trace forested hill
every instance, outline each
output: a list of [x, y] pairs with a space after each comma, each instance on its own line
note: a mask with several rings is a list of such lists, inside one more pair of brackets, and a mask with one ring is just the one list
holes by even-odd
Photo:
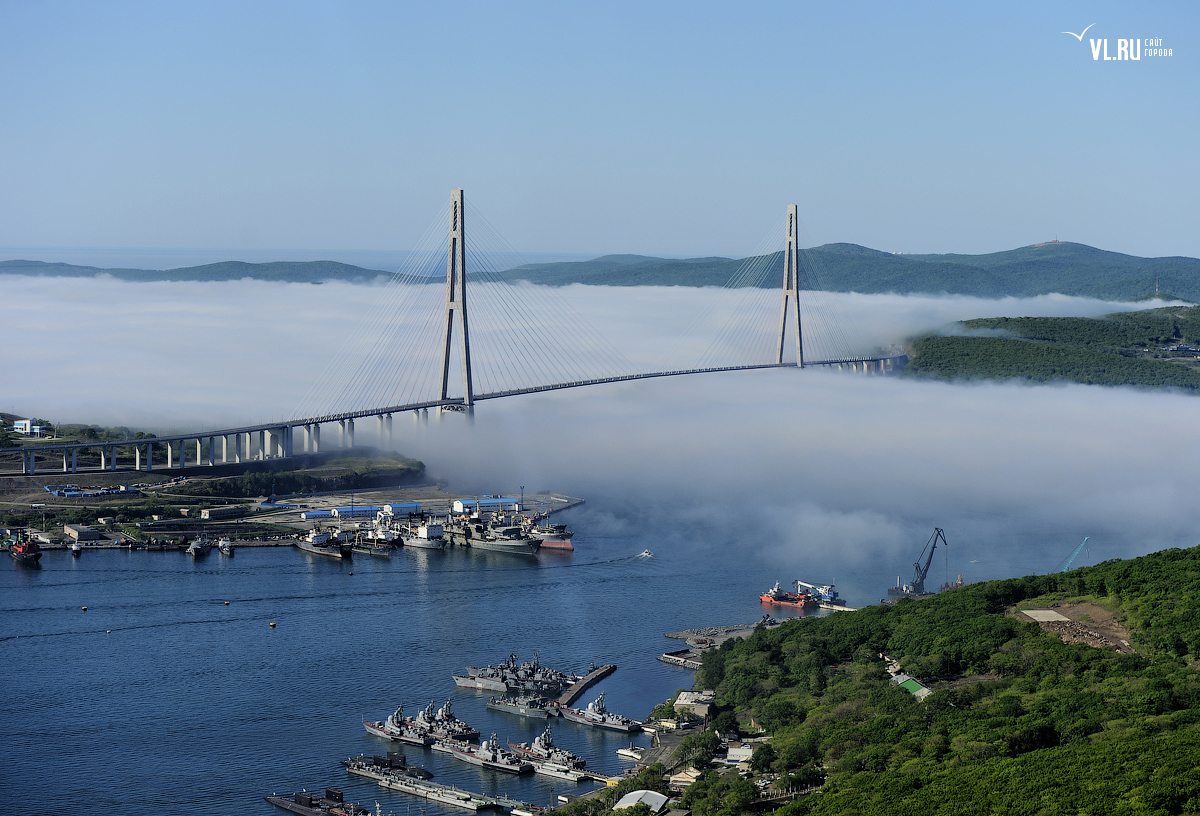
[[105, 274], [120, 279], [134, 281], [226, 281], [247, 278], [266, 281], [316, 283], [338, 280], [364, 284], [391, 273], [332, 261], [247, 263], [231, 261], [165, 270], [152, 270], [82, 266], [70, 264], [23, 260], [0, 261], [0, 274], [5, 274], [41, 277], [91, 277]]
[[[1049, 242], [986, 255], [899, 255], [841, 242], [808, 249], [803, 284], [805, 288], [870, 293], [949, 293], [986, 297], [1039, 295], [1053, 292], [1126, 301], [1161, 291], [1200, 303], [1200, 259], [1182, 257], [1142, 258], [1071, 243]], [[673, 259], [633, 255], [609, 255], [587, 261], [523, 265], [500, 273], [499, 278], [557, 286], [578, 283], [612, 286], [725, 286], [747, 260], [717, 257]], [[24, 260], [0, 261], [0, 274], [83, 277], [107, 274], [124, 280], [219, 281], [247, 278], [281, 282], [370, 281], [389, 273], [332, 261], [247, 263], [233, 261], [167, 270], [112, 269]], [[782, 283], [782, 256], [778, 253], [766, 261], [778, 274], [769, 273], [758, 285], [772, 288]]]
[[[777, 809], [779, 816], [806, 814], [1175, 814], [1200, 812], [1200, 675], [1196, 670], [1200, 642], [1200, 548], [1167, 550], [1131, 560], [1113, 561], [1069, 572], [968, 585], [922, 600], [789, 621], [706, 654], [694, 687], [714, 689], [720, 710], [734, 713], [743, 732], [764, 729], [770, 744], [756, 749], [752, 767], [779, 775], [778, 788], [821, 786], [821, 790]], [[685, 792], [682, 805], [698, 816], [749, 812], [755, 789], [732, 772], [711, 772]], [[1127, 630], [1132, 648], [1074, 636], [1109, 615]], [[935, 691], [922, 701], [890, 681], [883, 655], [897, 660], [904, 671]], [[1056, 607], [1082, 623], [1039, 627], [1017, 609]]]
[[1100, 318], [1033, 317], [973, 319], [957, 324], [958, 334], [923, 336], [912, 340], [906, 376], [920, 376], [944, 379], [1023, 379], [1037, 382], [1070, 381], [1096, 385], [1128, 385], [1148, 387], [1172, 387], [1200, 393], [1200, 307], [1165, 307], [1156, 309], [1116, 313]]
[[[1052, 242], [984, 255], [899, 255], [850, 244], [829, 244], [806, 250], [820, 277], [805, 271], [805, 287], [835, 291], [963, 294], [983, 297], [1028, 296], [1054, 292], [1127, 301], [1159, 291], [1200, 302], [1200, 259], [1183, 257], [1145, 258], [1102, 250], [1076, 243]], [[729, 281], [745, 261], [726, 258], [669, 259], [630, 255], [601, 257], [590, 261], [526, 265], [503, 272], [501, 277], [551, 285], [578, 283], [615, 286], [652, 285], [720, 286]], [[769, 263], [781, 272], [760, 284], [772, 288], [782, 283], [782, 255], [778, 252]]]

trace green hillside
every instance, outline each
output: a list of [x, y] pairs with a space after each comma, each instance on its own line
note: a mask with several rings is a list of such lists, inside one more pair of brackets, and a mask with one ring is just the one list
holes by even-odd
[[[985, 297], [1038, 295], [1052, 292], [1124, 300], [1168, 290], [1182, 298], [1200, 301], [1200, 260], [1191, 258], [1141, 258], [1070, 243], [1049, 243], [983, 255], [896, 255], [852, 244], [822, 245], [806, 251], [805, 286], [834, 291], [964, 294]], [[681, 260], [634, 256], [608, 256], [590, 261], [526, 265], [503, 272], [501, 277], [551, 285], [575, 283], [617, 286], [644, 285], [722, 286], [734, 276], [747, 259], [707, 258]], [[781, 269], [783, 255], [779, 252], [767, 262], [770, 268]], [[774, 288], [778, 276], [769, 274], [759, 285]]]
[[[804, 288], [834, 291], [965, 294], [982, 297], [1027, 296], [1054, 292], [1127, 301], [1162, 291], [1200, 303], [1200, 260], [1186, 257], [1142, 258], [1076, 244], [1054, 242], [983, 255], [898, 255], [851, 244], [829, 244], [806, 250], [802, 259]], [[556, 286], [578, 283], [611, 286], [725, 286], [750, 259], [710, 258], [672, 259], [635, 255], [608, 255], [588, 261], [523, 265], [500, 273], [499, 278]], [[22, 260], [0, 261], [0, 274], [79, 277], [106, 274], [125, 280], [219, 281], [251, 278], [270, 281], [317, 282], [336, 280], [366, 282], [388, 273], [330, 261], [254, 263], [227, 262], [167, 270], [110, 269]], [[768, 271], [755, 285], [771, 288], [781, 285], [782, 253], [760, 259]]]
[[986, 333], [982, 335], [928, 335], [913, 340], [906, 375], [951, 379], [1023, 379], [1037, 382], [1068, 381], [1092, 384], [1182, 388], [1191, 391], [1200, 390], [1200, 334], [1200, 307], [1166, 307], [1158, 309], [1113, 314], [1103, 318], [985, 318], [959, 322], [962, 331]]
[[[753, 805], [756, 788], [733, 771], [710, 770], [684, 793], [682, 804], [696, 816], [723, 816], [774, 809], [781, 816], [832, 814], [1179, 814], [1200, 812], [1200, 679], [1195, 662], [1200, 653], [1200, 548], [1170, 550], [1062, 573], [969, 585], [922, 600], [789, 621], [706, 653], [694, 687], [716, 690], [717, 721], [754, 733], [761, 726], [770, 743], [756, 748], [751, 765], [757, 772], [774, 774], [778, 788], [820, 788], [800, 798]], [[1113, 623], [1128, 630], [1133, 650], [1075, 636], [1110, 614]], [[902, 670], [934, 690], [923, 702], [891, 681], [881, 654], [897, 660]], [[1044, 629], [1015, 610], [1055, 606], [1081, 623]]]

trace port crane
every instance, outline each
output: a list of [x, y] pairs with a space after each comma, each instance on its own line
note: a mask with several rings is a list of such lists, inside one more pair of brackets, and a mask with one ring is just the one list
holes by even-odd
[[[921, 595], [925, 594], [924, 582], [928, 574], [934, 553], [939, 540], [943, 546], [948, 547], [942, 528], [935, 528], [933, 533], [914, 564], [914, 573], [911, 583], [902, 587], [898, 586], [889, 589], [889, 595]], [[927, 549], [928, 553], [922, 566], [921, 557], [925, 555]]]
[[1078, 545], [1065, 562], [1063, 566], [1057, 571], [1065, 573], [1070, 570], [1074, 561], [1084, 548], [1090, 536], [1085, 536], [1082, 542]]

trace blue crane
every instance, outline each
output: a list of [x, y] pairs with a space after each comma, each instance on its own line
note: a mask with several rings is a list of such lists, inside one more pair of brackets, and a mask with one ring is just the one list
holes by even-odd
[[1083, 540], [1075, 549], [1058, 572], [1066, 572], [1070, 570], [1074, 561], [1084, 548], [1090, 536], [1085, 536]]

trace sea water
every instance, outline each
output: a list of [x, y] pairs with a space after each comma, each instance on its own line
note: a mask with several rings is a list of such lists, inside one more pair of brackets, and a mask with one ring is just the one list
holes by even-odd
[[[181, 552], [89, 550], [77, 559], [65, 551], [46, 552], [38, 569], [0, 564], [4, 732], [0, 792], [12, 812], [160, 814], [272, 813], [262, 796], [340, 787], [350, 801], [400, 814], [445, 812], [439, 806], [346, 774], [340, 758], [397, 750], [434, 773], [437, 782], [547, 806], [558, 792], [581, 793], [596, 787], [533, 775], [518, 778], [472, 766], [441, 753], [379, 739], [364, 732], [361, 721], [383, 719], [401, 705], [410, 716], [429, 703], [452, 701], [455, 715], [502, 742], [531, 741], [548, 723], [485, 709], [490, 692], [456, 689], [451, 676], [468, 665], [497, 664], [510, 655], [583, 674], [591, 664], [615, 663], [619, 669], [580, 696], [579, 707], [605, 692], [608, 709], [639, 720], [680, 687], [691, 688], [694, 673], [659, 662], [655, 656], [684, 646], [663, 633], [704, 626], [751, 623], [779, 610], [761, 606], [757, 596], [776, 580], [832, 580], [826, 564], [814, 564], [808, 576], [783, 575], [755, 555], [754, 542], [699, 541], [704, 527], [675, 534], [641, 523], [611, 524], [620, 509], [586, 505], [555, 516], [576, 530], [574, 553], [544, 552], [535, 558], [473, 550], [395, 550], [389, 559], [362, 555], [341, 562], [287, 547], [240, 547], [232, 558], [215, 551], [198, 561]], [[632, 765], [614, 752], [627, 744], [649, 745], [648, 735], [629, 736], [553, 719], [554, 742], [586, 758], [588, 769], [613, 776]], [[890, 562], [843, 575], [839, 587], [853, 605], [877, 601], [892, 581]]]

